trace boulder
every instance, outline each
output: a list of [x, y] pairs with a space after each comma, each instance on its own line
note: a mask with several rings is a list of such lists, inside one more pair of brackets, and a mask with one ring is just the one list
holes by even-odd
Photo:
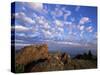
[[40, 59], [44, 59], [48, 58], [48, 48], [47, 44], [42, 44], [40, 45], [35, 45], [27, 46], [21, 49], [21, 53], [20, 51], [17, 55], [16, 53], [16, 63], [19, 64], [24, 64], [25, 65], [33, 61], [36, 61]]
[[64, 63], [63, 65], [62, 61], [60, 61], [57, 57], [53, 56], [50, 56], [52, 57], [43, 62], [37, 64], [32, 67], [30, 71], [32, 72], [36, 72], [49, 71], [62, 70], [64, 69]]

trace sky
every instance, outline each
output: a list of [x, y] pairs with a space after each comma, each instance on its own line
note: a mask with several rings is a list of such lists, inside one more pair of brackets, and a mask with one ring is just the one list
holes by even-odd
[[[83, 49], [92, 50], [96, 51], [97, 47], [97, 7], [87, 6], [68, 5], [60, 4], [55, 4], [41, 3], [23, 2], [16, 2], [15, 5], [15, 9], [13, 5], [12, 8], [12, 20], [11, 24], [12, 36], [15, 35], [15, 42], [16, 49], [22, 47], [32, 44], [39, 43], [47, 43], [49, 47], [49, 50], [56, 50], [60, 49], [63, 50], [68, 49], [68, 50], [72, 49], [76, 49], [78, 50]], [[13, 32], [14, 28], [15, 30], [15, 34]], [[14, 41], [12, 38], [12, 42]], [[14, 5], [14, 4], [15, 3], [11, 4]]]

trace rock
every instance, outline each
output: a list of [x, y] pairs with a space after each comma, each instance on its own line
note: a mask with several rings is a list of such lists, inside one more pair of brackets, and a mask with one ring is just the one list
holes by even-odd
[[40, 45], [35, 45], [27, 46], [21, 49], [21, 53], [20, 51], [16, 56], [16, 63], [19, 64], [24, 64], [25, 65], [33, 61], [39, 60], [40, 59], [44, 59], [48, 58], [48, 48], [47, 44], [44, 44]]
[[61, 57], [61, 60], [64, 64], [68, 63], [67, 64], [71, 62], [70, 54], [69, 56], [67, 53], [63, 53]]
[[50, 60], [49, 61], [47, 60], [44, 62], [39, 63], [32, 67], [33, 68], [29, 71], [34, 72], [39, 72], [46, 71], [50, 71], [63, 70], [64, 69], [64, 65], [60, 60], [55, 58], [56, 57], [52, 57], [48, 59]]

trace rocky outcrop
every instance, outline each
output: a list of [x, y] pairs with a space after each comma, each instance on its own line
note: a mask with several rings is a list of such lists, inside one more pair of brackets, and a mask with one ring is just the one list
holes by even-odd
[[[64, 65], [62, 61], [60, 61], [60, 59], [58, 57], [55, 56], [49, 56], [49, 58], [45, 60], [42, 60], [42, 62], [41, 61], [37, 61], [36, 64], [32, 67], [32, 65], [33, 63], [31, 64], [30, 67], [32, 67], [28, 72], [31, 71], [31, 72], [42, 72], [42, 71], [55, 71], [55, 70], [63, 70], [64, 69]], [[28, 66], [29, 67], [29, 66]]]
[[[92, 60], [84, 60], [83, 58], [82, 60], [82, 55], [80, 59], [80, 55], [75, 58], [71, 59], [70, 55], [69, 54], [57, 51], [58, 52], [48, 52], [48, 48], [47, 44], [37, 44], [39, 45], [35, 45], [27, 46], [23, 48], [18, 52], [16, 52], [16, 66], [15, 64], [16, 72], [20, 73], [18, 72], [36, 72], [51, 71], [65, 70], [78, 69], [93, 68], [93, 67], [95, 68], [97, 66], [96, 61], [94, 63], [90, 61]], [[86, 53], [85, 55], [84, 53], [84, 58], [86, 59], [87, 57]], [[90, 55], [90, 54], [88, 55], [89, 57]], [[92, 61], [94, 61], [93, 59]]]
[[67, 64], [71, 62], [70, 54], [69, 56], [67, 53], [63, 53], [61, 56], [61, 61], [65, 64]]
[[16, 55], [16, 63], [19, 64], [24, 64], [25, 65], [33, 61], [36, 61], [40, 59], [47, 59], [48, 57], [48, 48], [47, 44], [43, 44], [41, 45], [35, 45], [27, 46], [21, 49], [21, 52]]

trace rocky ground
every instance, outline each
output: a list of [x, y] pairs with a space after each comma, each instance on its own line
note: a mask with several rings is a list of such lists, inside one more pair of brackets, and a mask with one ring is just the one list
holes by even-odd
[[27, 46], [21, 49], [20, 52], [16, 53], [16, 63], [15, 68], [16, 66], [16, 71], [17, 73], [24, 72], [36, 72], [51, 71], [66, 70], [82, 69], [86, 69], [95, 68], [97, 67], [97, 63], [96, 60], [85, 59], [79, 58], [81, 59], [77, 58], [71, 58], [69, 54], [65, 53], [58, 52], [52, 53], [53, 52], [48, 52], [48, 48], [47, 44], [44, 44], [40, 45], [35, 45]]

